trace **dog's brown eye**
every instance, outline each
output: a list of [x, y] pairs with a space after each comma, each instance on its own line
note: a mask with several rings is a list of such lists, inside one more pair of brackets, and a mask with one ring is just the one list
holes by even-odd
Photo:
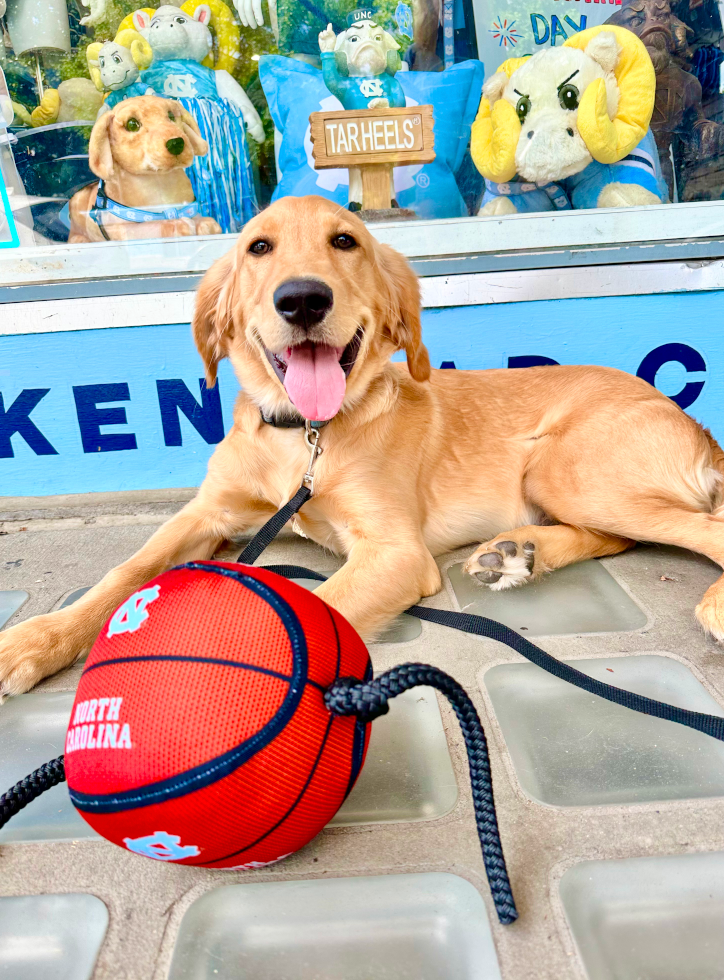
[[257, 240], [250, 245], [249, 250], [251, 253], [259, 255], [265, 254], [271, 251], [271, 244], [264, 240]]
[[126, 130], [133, 132], [140, 130], [141, 126], [140, 122], [134, 117], [130, 117], [125, 124]]
[[345, 250], [351, 249], [357, 246], [356, 240], [350, 234], [340, 234], [333, 238], [331, 242], [332, 246], [338, 249]]

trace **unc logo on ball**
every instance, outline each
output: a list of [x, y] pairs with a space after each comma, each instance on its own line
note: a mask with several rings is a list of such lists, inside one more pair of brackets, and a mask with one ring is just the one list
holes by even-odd
[[196, 845], [181, 846], [181, 836], [171, 835], [164, 831], [157, 831], [150, 835], [134, 839], [124, 837], [123, 842], [130, 851], [156, 860], [167, 861], [174, 861], [196, 856], [201, 852]]
[[135, 632], [149, 616], [146, 606], [157, 599], [160, 593], [160, 587], [156, 585], [136, 592], [117, 609], [108, 624], [108, 637], [129, 632]]

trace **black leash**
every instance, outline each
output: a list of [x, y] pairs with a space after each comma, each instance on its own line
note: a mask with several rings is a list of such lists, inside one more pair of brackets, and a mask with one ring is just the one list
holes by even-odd
[[[339, 678], [324, 694], [325, 705], [334, 714], [355, 716], [369, 722], [390, 710], [388, 700], [417, 685], [433, 686], [448, 698], [458, 718], [467, 750], [473, 801], [483, 860], [498, 918], [502, 924], [511, 924], [518, 916], [505, 863], [496, 815], [486, 737], [474, 704], [461, 686], [442, 670], [428, 665], [412, 663], [398, 666], [369, 681], [360, 682], [352, 678]], [[556, 659], [507, 626], [484, 617], [412, 605], [406, 612], [420, 619], [501, 642], [551, 674], [588, 692], [628, 708], [692, 728], [724, 742], [724, 718], [687, 710], [623, 690], [595, 679]], [[313, 494], [313, 463], [321, 451], [318, 446], [319, 432], [306, 427], [305, 439], [311, 451], [309, 468], [298, 491], [257, 533], [238, 556], [239, 563], [253, 564], [284, 526]], [[44, 791], [65, 780], [64, 757], [60, 756], [40, 767], [0, 797], [0, 829], [13, 816]], [[325, 582], [325, 576], [299, 565], [271, 565], [264, 568], [287, 578], [303, 578]]]
[[290, 519], [310, 497], [312, 492], [308, 486], [302, 484], [292, 499], [278, 511], [260, 530], [246, 546], [238, 557], [237, 562], [248, 565], [252, 565], [275, 538]]
[[284, 505], [262, 527], [246, 546], [238, 557], [237, 562], [249, 565], [253, 564], [262, 553], [281, 531], [285, 525], [300, 509], [313, 493], [314, 482], [313, 469], [317, 457], [321, 454], [322, 450], [319, 446], [319, 428], [306, 420], [304, 437], [306, 446], [310, 451], [310, 458], [307, 471], [299, 488], [293, 497]]
[[[470, 634], [490, 638], [508, 646], [542, 669], [567, 682], [588, 692], [630, 709], [692, 728], [712, 737], [724, 741], [724, 718], [688, 710], [623, 690], [593, 678], [567, 664], [556, 659], [512, 629], [494, 620], [475, 615], [434, 609], [413, 605], [405, 613], [420, 619]], [[286, 565], [262, 566], [286, 578], [303, 578], [326, 582], [326, 577], [302, 566]]]

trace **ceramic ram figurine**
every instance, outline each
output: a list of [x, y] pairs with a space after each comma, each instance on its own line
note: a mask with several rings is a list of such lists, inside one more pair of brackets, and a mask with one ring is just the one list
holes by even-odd
[[86, 49], [86, 57], [91, 78], [99, 92], [109, 92], [104, 103], [99, 110], [99, 114], [114, 106], [123, 99], [146, 94], [146, 86], [139, 82], [140, 73], [149, 67], [153, 59], [152, 50], [146, 39], [133, 29], [119, 32], [114, 41], [92, 42]]
[[508, 60], [485, 84], [478, 114], [472, 130], [471, 157], [487, 181], [481, 214], [492, 215], [575, 208], [622, 207], [658, 204], [667, 198], [654, 141], [648, 129], [654, 103], [655, 77], [651, 60], [642, 42], [632, 33], [619, 27], [598, 27], [573, 35], [562, 47], [550, 48], [529, 58]]

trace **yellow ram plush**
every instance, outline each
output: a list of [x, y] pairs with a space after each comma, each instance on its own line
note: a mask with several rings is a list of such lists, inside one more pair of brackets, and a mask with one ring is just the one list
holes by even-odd
[[[146, 39], [134, 30], [126, 29], [119, 32], [114, 40], [103, 43], [93, 42], [86, 49], [86, 56], [91, 77], [98, 91], [116, 92], [128, 88], [137, 82], [141, 71], [149, 67], [153, 58], [151, 48]], [[135, 91], [124, 93], [124, 98], [144, 93]]]
[[575, 34], [561, 47], [549, 48], [529, 58], [508, 60], [485, 84], [478, 114], [472, 129], [471, 154], [478, 169], [487, 181], [481, 214], [496, 215], [536, 211], [657, 204], [666, 199], [655, 144], [648, 128], [654, 105], [655, 77], [650, 58], [639, 37], [621, 27], [603, 25]]
[[61, 82], [57, 89], [46, 89], [40, 105], [33, 110], [30, 117], [32, 127], [36, 127], [73, 122], [87, 123], [94, 121], [103, 99], [91, 81], [86, 78], [72, 78]]

